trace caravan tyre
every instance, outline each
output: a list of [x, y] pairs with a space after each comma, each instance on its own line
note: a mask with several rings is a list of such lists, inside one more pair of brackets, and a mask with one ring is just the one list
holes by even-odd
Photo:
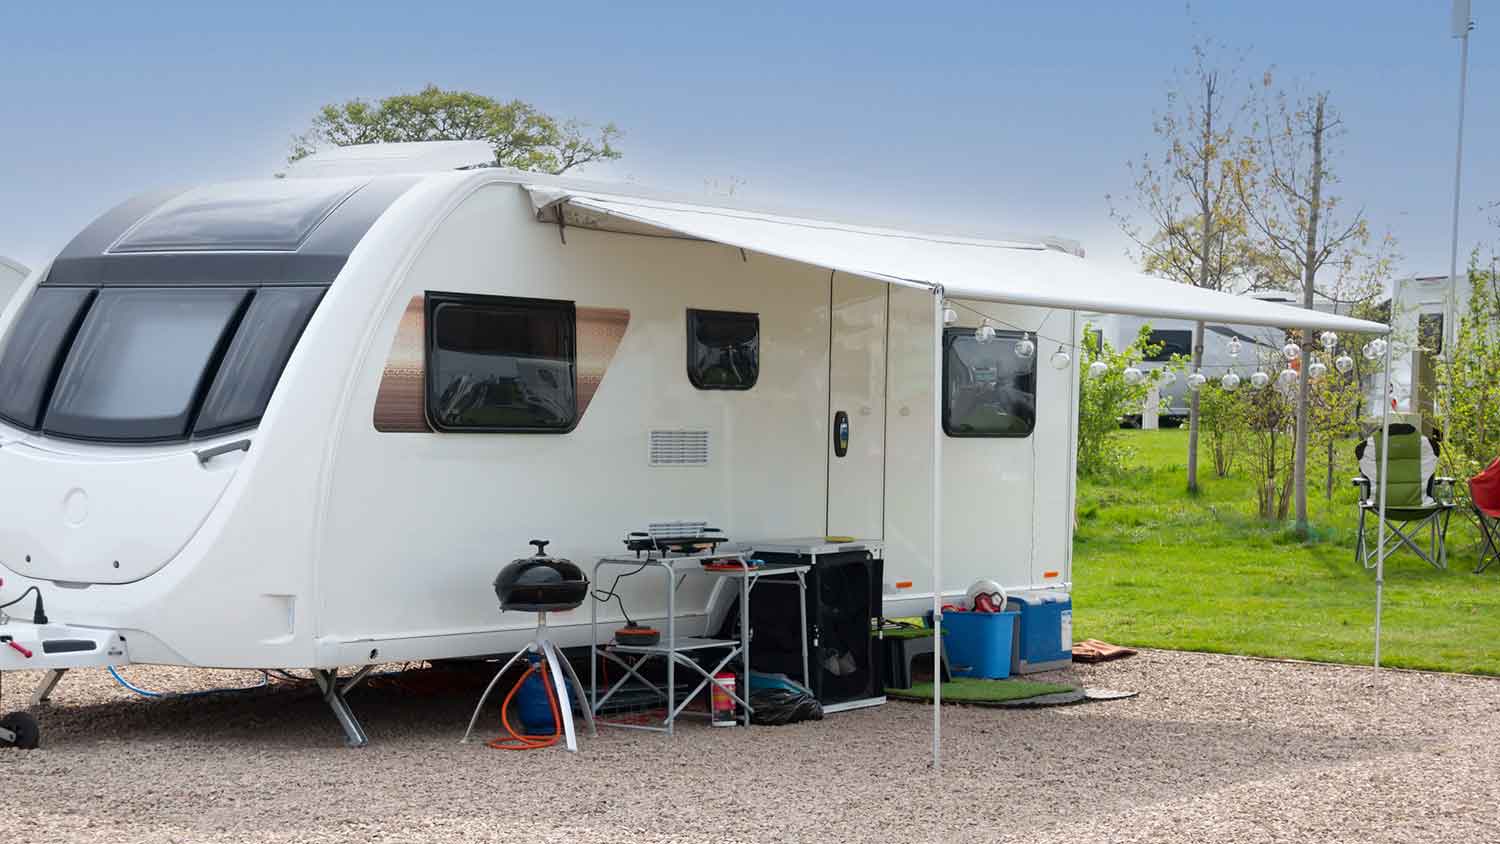
[[15, 734], [14, 740], [6, 742], [0, 741], [0, 747], [12, 747], [28, 750], [38, 748], [40, 740], [40, 731], [39, 726], [35, 718], [25, 712], [15, 712], [0, 719], [0, 728]]

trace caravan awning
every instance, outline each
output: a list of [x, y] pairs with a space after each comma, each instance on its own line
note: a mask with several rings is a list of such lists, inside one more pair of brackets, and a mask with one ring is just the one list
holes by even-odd
[[700, 239], [890, 283], [931, 289], [941, 285], [947, 297], [1020, 305], [1288, 328], [1386, 334], [1390, 328], [1377, 323], [1202, 289], [1136, 273], [1114, 271], [1042, 243], [984, 240], [848, 224], [835, 221], [605, 193], [579, 192], [554, 186], [526, 185], [539, 219], [589, 228]]

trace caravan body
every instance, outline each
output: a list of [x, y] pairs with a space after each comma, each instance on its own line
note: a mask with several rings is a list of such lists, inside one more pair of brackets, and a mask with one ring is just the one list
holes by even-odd
[[[567, 188], [566, 180], [487, 170], [325, 177], [223, 184], [134, 198], [98, 219], [19, 292], [0, 347], [1, 602], [37, 586], [57, 634], [107, 648], [92, 664], [129, 661], [193, 666], [315, 668], [493, 654], [516, 650], [532, 636], [534, 616], [499, 612], [489, 582], [533, 538], [582, 563], [621, 550], [622, 535], [657, 521], [705, 520], [738, 541], [833, 533], [884, 541], [886, 612], [912, 614], [984, 577], [1014, 588], [1068, 586], [1077, 367], [1049, 368], [1047, 358], [1078, 329], [1069, 312], [1054, 312], [1031, 360], [1016, 356], [1014, 334], [980, 345], [973, 334], [982, 319], [1037, 330], [1046, 310], [970, 302], [950, 327], [943, 502], [944, 582], [931, 582], [934, 303], [931, 293], [700, 240], [620, 227], [610, 230], [539, 221], [536, 190]], [[710, 625], [721, 601], [689, 580], [677, 597], [681, 624]], [[661, 618], [661, 590], [626, 579], [618, 590], [634, 619]], [[587, 612], [553, 614], [550, 634], [563, 647], [588, 643]]]

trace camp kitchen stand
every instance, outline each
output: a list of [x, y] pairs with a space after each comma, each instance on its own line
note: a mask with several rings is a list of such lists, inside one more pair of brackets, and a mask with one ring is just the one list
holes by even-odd
[[[612, 634], [600, 645], [597, 595], [591, 603], [590, 693], [589, 704], [599, 725], [673, 733], [676, 721], [703, 690], [711, 686], [731, 696], [741, 709], [736, 719], [748, 726], [752, 710], [749, 701], [750, 638], [749, 611], [751, 589], [767, 575], [795, 575], [801, 609], [802, 681], [810, 685], [809, 659], [807, 649], [806, 574], [811, 564], [783, 564], [752, 567], [743, 551], [725, 551], [665, 557], [658, 553], [602, 557], [594, 567], [593, 583], [598, 583], [602, 567], [654, 568], [660, 571], [667, 602], [666, 629], [659, 643], [648, 646], [621, 645], [611, 640]], [[696, 575], [738, 581], [739, 639], [728, 639], [677, 635], [675, 594], [684, 577]], [[664, 700], [667, 709], [660, 724], [638, 724], [604, 720], [598, 716], [615, 693], [625, 688], [632, 678]], [[600, 695], [599, 668], [601, 657], [618, 665], [625, 673]], [[644, 664], [658, 657], [666, 664], [665, 690], [645, 678], [639, 673]], [[679, 702], [675, 668], [680, 665], [698, 674], [702, 678]], [[736, 688], [732, 691], [719, 683], [713, 676], [738, 657], [741, 665]], [[711, 669], [705, 669], [692, 656], [705, 651], [722, 656]], [[712, 570], [702, 568], [705, 561], [739, 568]], [[779, 578], [773, 582], [791, 584], [789, 579]], [[625, 660], [630, 654], [638, 657], [632, 663]]]

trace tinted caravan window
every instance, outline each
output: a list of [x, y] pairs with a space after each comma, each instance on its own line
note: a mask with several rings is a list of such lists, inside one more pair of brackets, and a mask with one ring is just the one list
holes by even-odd
[[1145, 360], [1155, 362], [1163, 362], [1170, 361], [1174, 355], [1191, 356], [1192, 334], [1191, 330], [1154, 330], [1149, 333], [1148, 344], [1154, 346], [1160, 344], [1161, 348], [1153, 354], [1146, 356]]
[[194, 410], [207, 386], [251, 292], [245, 288], [212, 289], [114, 289], [99, 291], [81, 327], [59, 375], [42, 428], [48, 434], [87, 439], [150, 441], [184, 439]]
[[433, 426], [441, 431], [566, 433], [576, 424], [575, 308], [571, 302], [486, 296], [428, 293], [426, 297], [427, 355], [427, 411]]
[[1020, 332], [998, 331], [994, 340], [983, 344], [977, 340], [973, 329], [951, 328], [945, 330], [943, 426], [948, 435], [958, 437], [1024, 437], [1030, 435], [1035, 425], [1036, 370], [1034, 357], [1022, 358], [1015, 354], [1015, 341], [1023, 336]]
[[324, 293], [322, 287], [266, 287], [256, 292], [225, 355], [210, 389], [198, 413], [194, 429], [195, 436], [206, 436], [251, 426], [260, 419], [296, 344]]
[[32, 295], [15, 321], [0, 361], [0, 417], [20, 427], [35, 430], [39, 425], [54, 379], [95, 291], [88, 288], [39, 288]]
[[687, 369], [690, 382], [699, 389], [749, 390], [758, 380], [759, 357], [759, 314], [689, 309], [687, 313]]

